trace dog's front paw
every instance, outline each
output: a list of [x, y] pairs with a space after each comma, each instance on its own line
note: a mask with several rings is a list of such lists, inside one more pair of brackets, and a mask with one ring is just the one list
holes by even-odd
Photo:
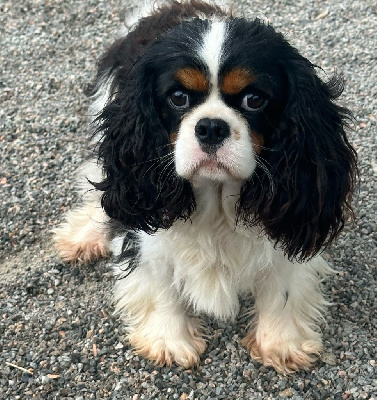
[[93, 232], [90, 239], [80, 241], [76, 241], [75, 238], [65, 233], [65, 227], [64, 225], [56, 230], [54, 238], [55, 246], [61, 259], [68, 262], [80, 262], [87, 264], [94, 260], [108, 256], [109, 252], [109, 247], [108, 240], [100, 233]]
[[279, 372], [284, 374], [288, 373], [292, 373], [300, 369], [307, 369], [312, 366], [319, 356], [322, 349], [322, 344], [319, 338], [312, 340], [295, 338], [295, 340], [284, 340], [277, 338], [273, 340], [267, 336], [263, 339], [258, 337], [255, 331], [251, 331], [242, 341], [242, 343], [250, 353], [251, 357], [267, 366], [271, 366]]
[[109, 252], [109, 239], [106, 230], [106, 223], [107, 218], [101, 209], [97, 204], [86, 204], [86, 205], [68, 213], [65, 222], [55, 229], [53, 239], [56, 248], [61, 259], [70, 262], [81, 262], [85, 264], [97, 259], [108, 256]]
[[135, 332], [129, 336], [129, 341], [135, 348], [136, 353], [152, 360], [158, 365], [163, 366], [170, 366], [175, 363], [187, 368], [191, 367], [199, 363], [200, 356], [204, 351], [206, 347], [206, 343], [200, 332], [201, 328], [200, 325], [194, 322], [189, 324], [187, 331], [177, 337], [171, 338], [165, 337], [145, 336], [139, 332]]

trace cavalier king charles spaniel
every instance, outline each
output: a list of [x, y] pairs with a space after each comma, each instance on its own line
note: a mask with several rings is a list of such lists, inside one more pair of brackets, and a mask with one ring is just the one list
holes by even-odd
[[261, 21], [235, 17], [216, 6], [195, 0], [166, 3], [140, 18], [127, 33], [115, 41], [99, 61], [96, 79], [87, 90], [94, 103], [90, 109], [96, 153], [81, 169], [83, 205], [68, 214], [65, 222], [55, 230], [55, 243], [63, 260], [88, 262], [112, 252], [115, 259], [115, 305], [126, 325], [128, 339], [138, 353], [162, 365], [179, 364], [186, 368], [198, 363], [206, 347], [203, 323], [195, 314], [207, 314], [219, 319], [235, 319], [239, 310], [239, 294], [252, 293], [254, 300], [249, 328], [242, 342], [253, 358], [284, 373], [307, 368], [315, 361], [322, 349], [319, 321], [327, 303], [321, 291], [321, 280], [332, 270], [318, 254], [336, 238], [352, 210], [350, 202], [356, 174], [356, 153], [346, 138], [345, 125], [351, 116], [349, 111], [333, 102], [343, 91], [343, 79], [337, 75], [325, 83], [316, 73], [316, 68], [269, 25]]

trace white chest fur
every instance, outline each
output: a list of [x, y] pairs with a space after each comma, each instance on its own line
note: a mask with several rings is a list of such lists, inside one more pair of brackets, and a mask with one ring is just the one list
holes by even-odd
[[151, 268], [157, 279], [159, 275], [169, 276], [179, 295], [191, 304], [196, 311], [211, 314], [218, 318], [235, 318], [239, 308], [238, 294], [246, 290], [250, 291], [261, 273], [265, 273], [269, 270], [272, 246], [264, 236], [260, 235], [257, 229], [244, 231], [240, 228], [235, 229], [235, 203], [238, 197], [233, 193], [238, 188], [225, 186], [221, 189], [214, 187], [196, 193], [197, 205], [197, 211], [188, 222], [178, 221], [173, 227], [166, 231], [160, 231], [156, 234], [151, 236], [142, 234], [141, 239], [142, 268]]

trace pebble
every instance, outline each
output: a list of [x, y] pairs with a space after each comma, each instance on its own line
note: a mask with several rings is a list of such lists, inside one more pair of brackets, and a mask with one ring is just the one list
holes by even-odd
[[337, 363], [336, 356], [334, 354], [330, 353], [323, 353], [321, 356], [321, 360], [325, 363], [331, 365], [336, 365]]
[[280, 396], [283, 397], [289, 397], [293, 396], [293, 393], [292, 388], [288, 388], [284, 390], [279, 393]]
[[50, 383], [50, 378], [46, 377], [48, 376], [42, 375], [41, 377], [41, 381], [42, 385], [46, 385], [46, 384]]

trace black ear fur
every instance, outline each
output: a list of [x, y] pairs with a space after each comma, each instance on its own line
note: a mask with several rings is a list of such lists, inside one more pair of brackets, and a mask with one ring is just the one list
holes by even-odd
[[169, 228], [178, 218], [187, 219], [196, 207], [191, 185], [176, 175], [172, 155], [169, 155], [170, 145], [168, 134], [161, 124], [155, 98], [155, 86], [157, 74], [155, 60], [161, 58], [159, 53], [148, 52], [159, 37], [184, 20], [202, 16], [223, 15], [223, 10], [213, 5], [209, 5], [196, 0], [182, 2], [174, 1], [155, 10], [153, 14], [142, 19], [133, 31], [123, 38], [116, 41], [99, 61], [97, 76], [93, 84], [88, 87], [87, 94], [94, 97], [103, 82], [113, 76], [112, 89], [114, 95], [97, 120], [101, 127], [96, 131], [104, 136], [99, 148], [99, 159], [104, 168], [105, 177], [102, 182], [93, 183], [95, 188], [104, 192], [102, 199], [102, 205], [107, 214], [113, 219], [122, 223], [124, 228], [153, 232], [160, 228]]
[[107, 214], [113, 219], [122, 223], [125, 228], [145, 231], [151, 233], [160, 228], [169, 228], [173, 222], [180, 218], [187, 219], [191, 214], [195, 206], [191, 185], [176, 175], [168, 134], [161, 124], [155, 101], [155, 71], [150, 68], [141, 60], [132, 69], [128, 75], [125, 86], [114, 95], [114, 99], [105, 107], [98, 120], [101, 124], [99, 131], [104, 135], [99, 148], [99, 158], [104, 169], [105, 177], [103, 181], [98, 183], [93, 183], [96, 189], [103, 191], [102, 206]]
[[343, 80], [341, 76], [334, 76], [327, 84], [317, 76], [313, 65], [293, 50], [294, 56], [282, 67], [286, 77], [288, 95], [286, 108], [283, 112], [279, 124], [270, 138], [266, 138], [265, 149], [260, 155], [260, 161], [265, 167], [258, 167], [255, 173], [256, 177], [245, 183], [242, 189], [239, 204], [239, 218], [249, 224], [262, 223], [267, 234], [281, 246], [287, 255], [302, 261], [311, 258], [332, 242], [342, 229], [347, 215], [352, 214], [351, 200], [356, 174], [356, 153], [348, 141], [344, 130], [346, 123], [351, 117], [351, 112], [333, 102], [343, 92]]

